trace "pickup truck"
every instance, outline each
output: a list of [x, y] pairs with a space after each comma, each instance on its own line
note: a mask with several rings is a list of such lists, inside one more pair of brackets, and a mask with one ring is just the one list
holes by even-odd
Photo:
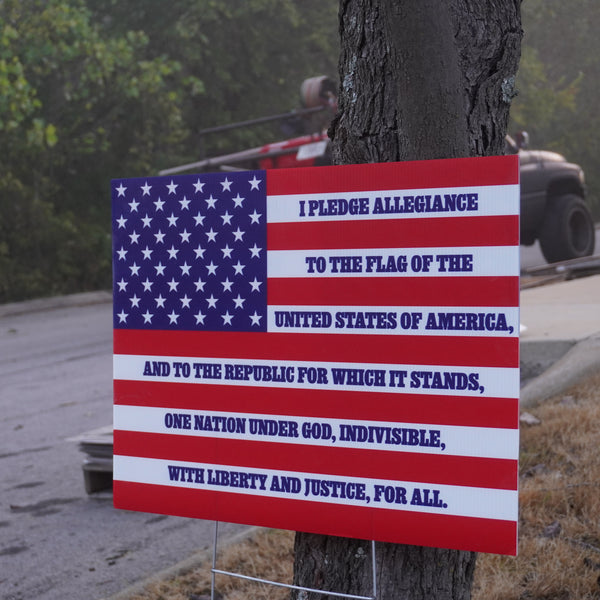
[[595, 242], [595, 229], [590, 211], [585, 201], [585, 187], [583, 170], [577, 165], [569, 162], [560, 154], [542, 150], [528, 150], [507, 135], [506, 142], [506, 153], [519, 153], [520, 161], [521, 212], [520, 228], [522, 245], [532, 245], [538, 239], [544, 259], [550, 263], [577, 258], [593, 254]]
[[[520, 220], [520, 240], [522, 245], [531, 246], [538, 239], [543, 256], [548, 263], [552, 263], [587, 256], [593, 254], [595, 242], [595, 229], [591, 213], [585, 201], [584, 171], [578, 165], [570, 163], [560, 154], [542, 150], [526, 150], [507, 135], [505, 147], [506, 153], [518, 153], [520, 158], [521, 213]], [[234, 168], [263, 169], [321, 165], [330, 164], [329, 140], [326, 133], [322, 131], [251, 149], [207, 159], [194, 163], [161, 171], [161, 176], [191, 169], [209, 170]]]

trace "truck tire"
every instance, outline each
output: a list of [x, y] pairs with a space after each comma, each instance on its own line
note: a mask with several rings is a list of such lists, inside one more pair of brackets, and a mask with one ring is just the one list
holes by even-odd
[[595, 238], [595, 232], [593, 220], [586, 204], [580, 197], [574, 194], [568, 194], [551, 199], [539, 235], [540, 246], [544, 257], [548, 263], [558, 262], [590, 255], [594, 252]]

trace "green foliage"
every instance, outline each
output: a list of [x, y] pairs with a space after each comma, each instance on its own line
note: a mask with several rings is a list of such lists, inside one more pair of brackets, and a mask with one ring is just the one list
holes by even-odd
[[581, 165], [585, 171], [590, 197], [600, 217], [600, 114], [597, 109], [597, 99], [600, 92], [600, 41], [595, 26], [600, 20], [600, 3], [596, 0], [524, 0], [522, 7], [524, 35], [523, 52], [517, 85], [520, 93], [513, 103], [512, 129], [529, 131], [532, 147], [550, 149], [565, 155], [568, 159]]
[[91, 226], [81, 226], [71, 213], [64, 213], [58, 216], [52, 205], [42, 199], [29, 187], [11, 177], [0, 178], [0, 274], [0, 299], [13, 300], [31, 297], [55, 295], [63, 293], [108, 286], [110, 261], [107, 249], [110, 245], [107, 232], [102, 228]]
[[535, 48], [525, 47], [522, 53], [522, 59], [519, 74], [519, 101], [515, 101], [512, 117], [515, 126], [521, 129], [526, 129], [536, 138], [555, 128], [567, 116], [573, 113], [576, 108], [576, 99], [582, 77], [581, 73], [577, 74], [572, 80], [568, 81], [562, 79], [558, 82], [550, 81], [546, 65], [539, 57], [539, 53]]
[[[181, 68], [179, 78], [189, 86], [184, 107], [185, 125], [193, 132], [210, 127], [287, 111], [298, 107], [300, 84], [305, 78], [322, 74], [335, 76], [339, 51], [337, 28], [337, 2], [333, 0], [211, 0], [176, 0], [167, 4], [162, 0], [148, 0], [129, 3], [112, 0], [109, 11], [101, 4], [88, 2], [95, 10], [95, 19], [104, 24], [108, 35], [123, 31], [126, 24], [139, 23], [149, 38], [148, 52], [154, 57], [167, 55], [178, 62]], [[282, 135], [277, 131], [269, 130], [261, 138], [260, 131], [248, 130], [202, 140], [202, 151], [209, 154], [239, 150], [266, 141], [273, 141], [273, 135]], [[196, 137], [190, 137], [187, 144], [170, 148], [162, 167], [199, 159], [200, 140]]]
[[173, 77], [179, 64], [162, 57], [150, 58], [143, 56], [149, 40], [142, 32], [127, 32], [117, 38], [103, 38], [84, 2], [75, 0], [5, 0], [0, 5], [0, 144], [5, 151], [0, 156], [0, 205], [2, 240], [0, 264], [0, 301], [105, 287], [110, 283], [110, 254], [108, 181], [111, 172], [118, 176], [125, 165], [133, 174], [152, 170], [157, 145], [179, 143], [185, 136], [181, 115], [181, 103], [171, 90]]
[[[336, 3], [319, 0], [131, 0], [0, 0], [0, 232], [0, 302], [110, 286], [109, 180], [117, 177], [151, 175], [165, 167], [200, 158], [198, 129], [296, 108], [299, 85], [304, 78], [322, 73], [333, 74], [337, 57]], [[260, 141], [253, 130], [227, 139], [217, 138], [206, 141], [208, 151], [237, 150]]]

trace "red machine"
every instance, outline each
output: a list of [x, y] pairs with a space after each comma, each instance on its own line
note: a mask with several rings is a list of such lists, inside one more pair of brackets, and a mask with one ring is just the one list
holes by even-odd
[[285, 168], [330, 164], [329, 143], [326, 130], [337, 109], [336, 87], [333, 81], [325, 76], [306, 79], [301, 85], [301, 97], [303, 108], [286, 113], [202, 130], [201, 135], [221, 133], [235, 129], [280, 121], [283, 129], [304, 134], [299, 136], [230, 154], [213, 157], [163, 170], [158, 174], [165, 175], [194, 170], [199, 171]]

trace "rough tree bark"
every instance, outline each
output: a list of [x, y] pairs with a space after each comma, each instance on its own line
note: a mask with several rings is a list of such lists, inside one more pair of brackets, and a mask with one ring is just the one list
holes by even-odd
[[[414, 160], [502, 154], [520, 52], [521, 37], [520, 0], [340, 0], [341, 53], [339, 67], [340, 85], [339, 112], [330, 129], [335, 164]], [[376, 555], [378, 598], [384, 600], [461, 600], [470, 598], [476, 553], [378, 542]], [[308, 587], [368, 596], [372, 592], [370, 542], [303, 533], [297, 533], [295, 545], [294, 584]], [[293, 592], [292, 599], [303, 600], [329, 597], [324, 595]]]

